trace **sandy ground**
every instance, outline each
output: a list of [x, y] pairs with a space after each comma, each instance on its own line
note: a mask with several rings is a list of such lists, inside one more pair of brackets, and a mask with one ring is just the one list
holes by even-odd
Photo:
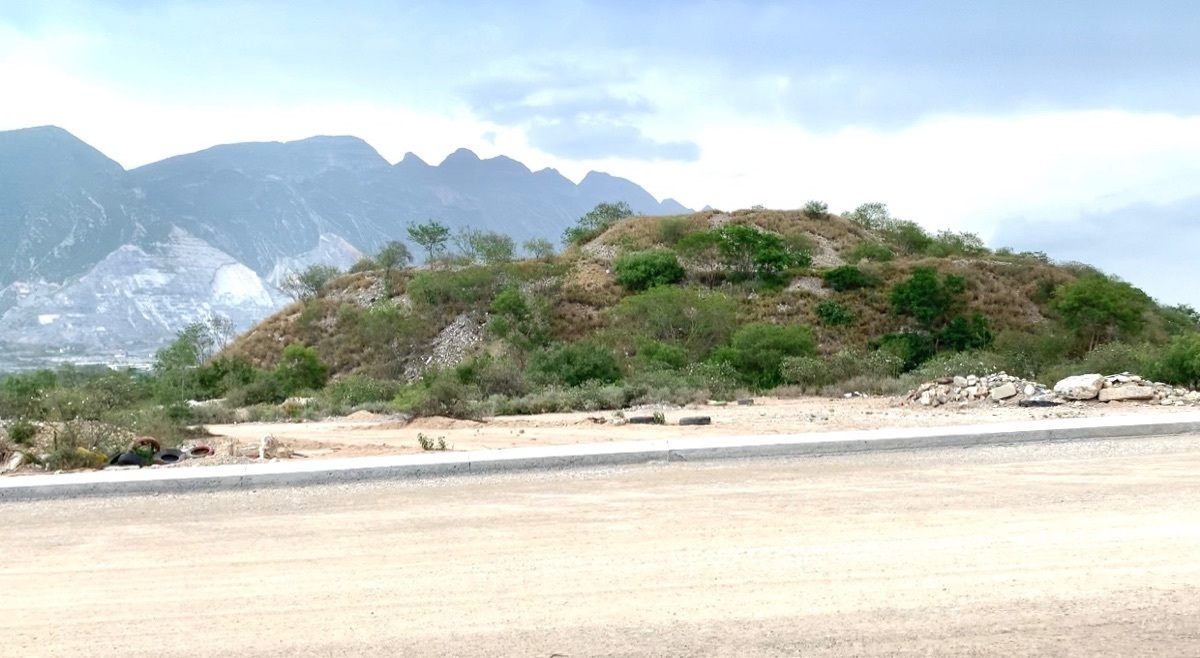
[[[859, 429], [959, 425], [1041, 419], [1195, 411], [1197, 407], [1169, 407], [1138, 403], [1083, 403], [1040, 409], [984, 404], [966, 408], [947, 406], [934, 409], [918, 406], [899, 406], [893, 398], [819, 398], [781, 399], [756, 398], [753, 405], [698, 406], [684, 409], [663, 409], [666, 425], [623, 424], [611, 411], [495, 417], [484, 421], [426, 418], [406, 422], [359, 411], [350, 417], [314, 422], [290, 423], [248, 423], [208, 426], [217, 445], [232, 439], [243, 446], [255, 445], [268, 434], [303, 457], [341, 457], [421, 452], [418, 434], [434, 440], [442, 437], [452, 450], [486, 450], [516, 447], [719, 435], [784, 434]], [[699, 415], [710, 416], [711, 426], [678, 426], [679, 418]], [[654, 408], [623, 412], [627, 417], [652, 415]]]
[[1197, 656], [1200, 645], [1200, 436], [990, 447], [782, 460], [735, 461], [247, 491], [0, 504], [0, 655], [128, 657], [399, 656], [1063, 656]]

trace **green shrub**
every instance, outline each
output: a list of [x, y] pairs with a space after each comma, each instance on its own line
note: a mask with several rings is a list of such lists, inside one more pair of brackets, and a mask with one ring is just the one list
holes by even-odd
[[392, 399], [398, 390], [398, 386], [394, 381], [381, 380], [363, 375], [352, 375], [335, 380], [325, 388], [323, 395], [331, 404], [341, 407], [354, 407], [369, 403], [386, 401]]
[[0, 382], [0, 417], [23, 417], [37, 419], [45, 418], [47, 411], [44, 404], [46, 395], [58, 387], [57, 375], [52, 371], [43, 369], [29, 373], [9, 375]]
[[850, 326], [855, 323], [856, 317], [850, 309], [835, 301], [831, 300], [822, 300], [817, 304], [816, 311], [817, 317], [821, 320], [823, 324], [830, 326]]
[[807, 390], [811, 390], [819, 388], [833, 382], [834, 378], [828, 365], [820, 358], [813, 356], [796, 356], [794, 357], [786, 357], [781, 363], [781, 373], [783, 381], [788, 384], [798, 385]]
[[728, 363], [736, 370], [742, 382], [757, 389], [770, 389], [783, 383], [782, 366], [783, 359], [790, 356], [811, 356], [815, 350], [815, 341], [809, 328], [799, 325], [778, 325], [763, 323], [745, 325], [733, 335], [730, 345], [718, 349], [713, 356], [714, 361]]
[[727, 341], [737, 326], [737, 305], [722, 294], [664, 285], [624, 299], [613, 310], [616, 322], [628, 335], [681, 345], [694, 360], [700, 360], [717, 346]]
[[949, 350], [958, 351], [986, 349], [992, 345], [993, 337], [989, 320], [980, 313], [973, 313], [970, 317], [959, 316], [952, 319], [941, 329], [937, 332], [936, 337], [939, 350]]
[[18, 419], [9, 423], [6, 429], [7, 439], [15, 445], [25, 445], [31, 442], [37, 434], [37, 427], [29, 421], [24, 419]]
[[288, 397], [288, 394], [274, 375], [270, 373], [265, 373], [258, 376], [250, 383], [230, 389], [226, 395], [226, 403], [232, 407], [248, 407], [265, 404], [278, 404]]
[[415, 306], [442, 315], [461, 312], [465, 310], [486, 308], [503, 285], [503, 271], [495, 266], [469, 266], [458, 270], [426, 271], [417, 273], [408, 284], [407, 293]]
[[686, 367], [688, 360], [688, 353], [682, 346], [651, 340], [644, 340], [637, 346], [636, 359], [641, 367], [647, 369], [680, 369]]
[[632, 216], [633, 212], [627, 202], [621, 201], [616, 203], [600, 203], [595, 208], [579, 218], [576, 225], [565, 230], [562, 238], [564, 245], [582, 244], [598, 236], [611, 226], [622, 219]]
[[1049, 368], [1065, 361], [1072, 347], [1073, 341], [1071, 337], [1063, 333], [1031, 333], [1008, 331], [999, 334], [994, 341], [992, 351], [1000, 356], [1003, 361], [1002, 370], [1010, 374], [1040, 381]]
[[1148, 374], [1156, 365], [1162, 363], [1157, 350], [1147, 345], [1136, 345], [1120, 342], [1102, 344], [1086, 353], [1078, 362], [1080, 372], [1096, 373], [1107, 375], [1128, 372], [1138, 374]]
[[674, 246], [690, 234], [695, 232], [695, 230], [687, 219], [682, 217], [663, 217], [658, 219], [656, 230], [657, 236], [657, 241], [669, 247]]
[[890, 249], [881, 243], [873, 242], [861, 242], [852, 249], [847, 255], [847, 259], [853, 263], [855, 263], [865, 260], [876, 262], [887, 262], [893, 260], [895, 255]]
[[683, 280], [685, 272], [674, 252], [664, 249], [628, 254], [620, 257], [614, 262], [615, 281], [629, 290], [641, 291], [652, 287], [672, 284]]
[[811, 219], [822, 219], [828, 216], [829, 207], [827, 203], [817, 200], [810, 200], [802, 207], [802, 213], [807, 217]]
[[725, 362], [715, 361], [691, 364], [686, 370], [686, 375], [688, 379], [696, 389], [707, 392], [710, 398], [720, 400], [727, 400], [734, 399], [739, 391], [740, 383], [739, 373], [733, 366]]
[[534, 354], [530, 364], [531, 369], [554, 381], [570, 386], [579, 386], [587, 382], [611, 383], [619, 381], [622, 375], [616, 356], [608, 349], [590, 342], [580, 342], [542, 350]]
[[935, 355], [936, 347], [933, 337], [925, 333], [890, 333], [882, 336], [872, 341], [870, 345], [873, 350], [879, 351], [896, 359], [902, 364], [901, 369], [904, 372], [911, 371]]
[[324, 387], [329, 375], [329, 367], [321, 361], [314, 349], [298, 344], [293, 344], [284, 348], [279, 361], [273, 373], [273, 377], [278, 383], [285, 395], [291, 395], [299, 391], [306, 390], [316, 391]]
[[907, 220], [893, 220], [882, 227], [880, 231], [886, 242], [890, 243], [903, 252], [910, 255], [923, 254], [933, 244], [934, 240], [924, 229], [914, 222]]
[[947, 274], [939, 280], [937, 269], [930, 267], [915, 267], [912, 271], [908, 279], [893, 286], [889, 294], [892, 311], [897, 314], [908, 316], [914, 319], [923, 330], [931, 331], [939, 328], [952, 318], [961, 305], [961, 295], [966, 291], [966, 281], [960, 276]]
[[915, 376], [924, 381], [947, 377], [976, 375], [983, 376], [1005, 371], [1005, 361], [1003, 357], [993, 352], [981, 351], [970, 351], [968, 352], [947, 352], [936, 355], [913, 371]]
[[822, 276], [825, 283], [835, 291], [842, 292], [877, 286], [880, 282], [878, 276], [871, 272], [862, 269], [854, 265], [843, 265], [825, 272]]
[[1194, 389], [1200, 386], [1200, 334], [1193, 333], [1175, 337], [1169, 345], [1150, 374], [1152, 378], [1169, 384], [1184, 386]]
[[986, 255], [989, 251], [983, 241], [974, 233], [943, 230], [938, 233], [923, 250], [925, 255], [933, 257], [945, 258], [959, 256], [973, 257]]

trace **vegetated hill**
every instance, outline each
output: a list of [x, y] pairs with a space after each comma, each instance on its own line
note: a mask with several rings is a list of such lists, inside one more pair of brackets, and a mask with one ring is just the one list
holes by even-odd
[[363, 140], [348, 136], [323, 136], [295, 141], [228, 144], [127, 170], [63, 129], [46, 127], [0, 132], [0, 226], [6, 238], [0, 245], [0, 371], [13, 365], [14, 354], [39, 346], [54, 354], [69, 353], [102, 361], [120, 351], [147, 357], [188, 324], [221, 315], [243, 329], [281, 307], [287, 298], [276, 288], [286, 274], [316, 263], [346, 268], [391, 240], [408, 242], [407, 224], [434, 219], [454, 230], [500, 230], [520, 243], [529, 238], [557, 238], [567, 226], [598, 203], [620, 201], [645, 214], [667, 214], [687, 211], [669, 198], [661, 203], [631, 181], [593, 172], [577, 185], [550, 168], [536, 172], [507, 157], [483, 159], [463, 148], [433, 166], [410, 154], [393, 166]]
[[903, 371], [949, 361], [969, 352], [968, 367], [1043, 377], [1070, 361], [1110, 352], [1106, 367], [1147, 358], [1148, 352], [1114, 347], [1135, 341], [1149, 349], [1200, 329], [1190, 308], [1162, 308], [1134, 287], [1081, 264], [1055, 264], [1044, 255], [988, 249], [972, 234], [929, 234], [913, 223], [893, 219], [876, 203], [844, 217], [817, 212], [757, 210], [630, 218], [611, 225], [552, 259], [492, 264], [443, 264], [435, 268], [359, 272], [336, 279], [315, 297], [289, 306], [237, 339], [222, 355], [247, 359], [257, 368], [274, 368], [285, 346], [303, 344], [331, 368], [335, 382], [391, 380], [403, 388], [397, 405], [420, 412], [462, 415], [618, 406], [639, 401], [678, 401], [792, 384], [809, 389], [883, 390]]

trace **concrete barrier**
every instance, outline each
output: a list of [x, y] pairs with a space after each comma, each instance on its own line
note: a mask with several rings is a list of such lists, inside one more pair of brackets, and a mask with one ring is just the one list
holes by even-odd
[[464, 452], [434, 452], [401, 456], [298, 460], [240, 465], [182, 467], [0, 477], [0, 501], [133, 494], [164, 494], [198, 491], [443, 476], [461, 474], [621, 465], [654, 462], [839, 454], [873, 451], [905, 450], [1054, 441], [1123, 438], [1200, 433], [1200, 413], [1174, 413], [1078, 419], [1060, 419], [967, 426], [871, 430], [782, 435], [730, 436], [567, 445]]

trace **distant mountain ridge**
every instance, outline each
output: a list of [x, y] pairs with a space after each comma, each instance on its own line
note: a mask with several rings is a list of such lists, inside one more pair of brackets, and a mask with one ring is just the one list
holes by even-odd
[[[591, 171], [578, 185], [551, 168], [535, 172], [506, 156], [483, 159], [463, 148], [432, 166], [410, 153], [393, 165], [362, 139], [350, 136], [320, 136], [289, 142], [258, 142], [221, 145], [128, 170], [65, 130], [50, 126], [0, 132], [0, 226], [7, 238], [0, 243], [0, 358], [4, 344], [73, 344], [81, 349], [158, 344], [188, 323], [219, 312], [247, 325], [269, 313], [284, 301], [271, 284], [284, 271], [320, 261], [346, 267], [391, 239], [406, 240], [406, 224], [433, 218], [453, 228], [470, 227], [506, 232], [519, 243], [535, 236], [557, 241], [563, 230], [600, 202], [624, 201], [639, 214], [659, 215], [691, 212], [670, 198], [660, 202], [632, 181]], [[257, 281], [236, 276], [249, 293], [228, 295], [228, 274], [233, 265], [242, 265]], [[87, 276], [101, 266], [106, 280], [128, 284], [108, 289]]]

